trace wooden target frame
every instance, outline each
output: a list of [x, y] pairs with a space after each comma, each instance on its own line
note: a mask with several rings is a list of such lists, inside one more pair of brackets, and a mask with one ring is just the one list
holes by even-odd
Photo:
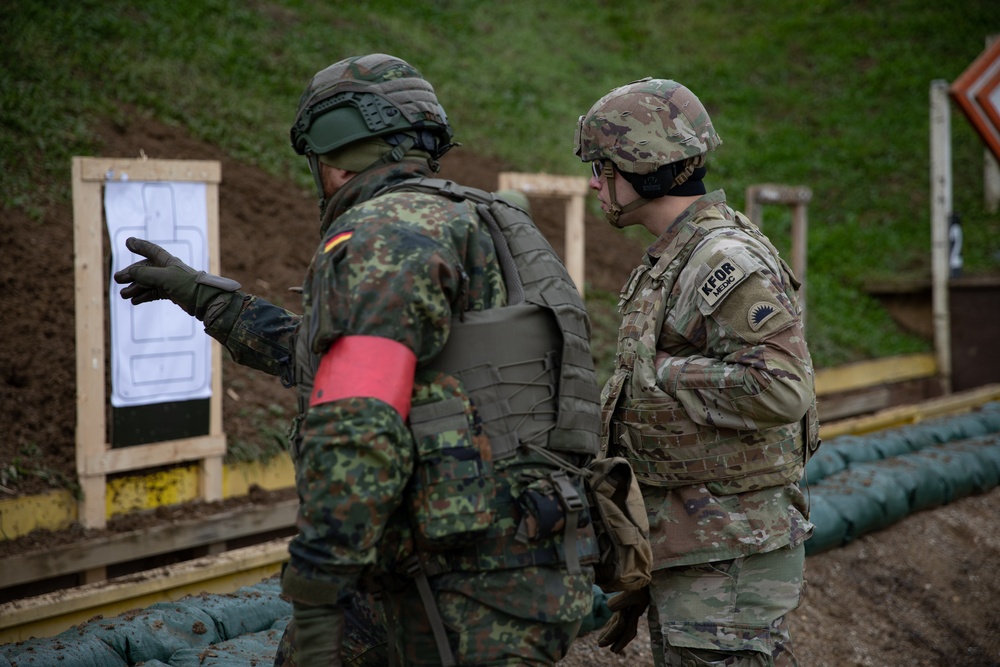
[[106, 478], [109, 474], [198, 460], [200, 467], [199, 497], [208, 502], [222, 500], [223, 457], [226, 451], [226, 439], [222, 429], [222, 400], [221, 357], [217, 342], [211, 345], [212, 392], [209, 401], [208, 435], [112, 449], [107, 437], [105, 372], [106, 368], [105, 332], [108, 316], [105, 306], [107, 286], [104, 270], [106, 263], [103, 248], [103, 184], [114, 181], [195, 182], [206, 184], [207, 240], [210, 272], [219, 274], [219, 184], [221, 180], [221, 164], [216, 161], [74, 157], [72, 161], [76, 343], [77, 412], [76, 433], [76, 469], [83, 496], [79, 506], [78, 518], [85, 528], [105, 528], [107, 519]]

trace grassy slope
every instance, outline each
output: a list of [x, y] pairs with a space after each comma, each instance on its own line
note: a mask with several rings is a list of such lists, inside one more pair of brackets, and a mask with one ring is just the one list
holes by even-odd
[[[69, 156], [88, 153], [88, 128], [96, 117], [113, 115], [119, 102], [137, 105], [275, 173], [310, 187], [304, 168], [288, 148], [287, 132], [301, 89], [315, 70], [350, 54], [382, 50], [408, 59], [432, 81], [449, 111], [460, 141], [475, 151], [497, 155], [521, 171], [585, 174], [570, 152], [574, 119], [610, 88], [646, 75], [674, 78], [690, 86], [708, 106], [725, 143], [711, 163], [710, 186], [725, 188], [735, 206], [742, 206], [746, 186], [761, 182], [808, 185], [815, 193], [809, 211], [810, 340], [818, 367], [926, 349], [929, 344], [901, 333], [875, 301], [860, 289], [867, 282], [930, 279], [928, 89], [932, 79], [954, 80], [981, 51], [987, 34], [1000, 32], [1000, 4], [994, 0], [960, 0], [949, 5], [925, 0], [839, 1], [743, 0], [501, 2], [390, 0], [352, 2], [169, 0], [38, 3], [31, 0], [6, 0], [0, 7], [0, 169], [4, 203], [31, 209], [69, 197]], [[997, 272], [1000, 265], [1000, 220], [982, 208], [982, 144], [954, 106], [955, 209], [964, 216], [966, 272]], [[763, 225], [787, 257], [789, 214], [768, 207]], [[590, 293], [599, 332], [613, 328], [613, 295]]]

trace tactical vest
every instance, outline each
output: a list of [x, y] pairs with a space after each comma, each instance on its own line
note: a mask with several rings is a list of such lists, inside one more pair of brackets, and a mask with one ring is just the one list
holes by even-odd
[[[410, 191], [446, 196], [456, 201], [471, 201], [491, 234], [508, 291], [508, 306], [454, 314], [448, 341], [440, 354], [420, 370], [435, 370], [458, 378], [473, 405], [489, 442], [487, 456], [481, 456], [465, 434], [466, 408], [459, 398], [412, 404], [408, 425], [416, 443], [452, 443], [446, 448], [420, 460], [417, 465], [442, 468], [418, 470], [419, 483], [411, 501], [418, 542], [431, 549], [453, 549], [456, 569], [491, 569], [498, 563], [496, 552], [503, 551], [503, 567], [552, 562], [553, 556], [519, 549], [500, 549], [497, 544], [474, 539], [489, 529], [497, 516], [507, 517], [513, 513], [513, 499], [495, 494], [490, 468], [524, 454], [555, 470], [550, 480], [568, 514], [584, 516], [583, 481], [567, 477], [565, 464], [581, 466], [599, 453], [600, 406], [598, 389], [589, 346], [589, 320], [583, 301], [561, 261], [523, 209], [496, 195], [439, 179], [406, 180], [379, 193]], [[297, 431], [308, 404], [320, 358], [308, 349], [312, 320], [306, 312], [296, 339], [294, 364], [300, 411], [290, 437], [293, 459], [297, 459], [301, 439]], [[591, 557], [593, 545], [568, 545], [553, 559], [576, 567], [577, 556]], [[463, 502], [444, 502], [456, 492]], [[515, 535], [497, 536], [502, 542]]]
[[494, 462], [516, 455], [519, 446], [530, 445], [547, 450], [590, 457], [599, 454], [598, 430], [600, 426], [599, 396], [589, 343], [589, 321], [583, 300], [557, 255], [523, 209], [495, 194], [440, 179], [412, 179], [389, 188], [384, 192], [412, 191], [443, 195], [456, 201], [471, 201], [489, 228], [504, 275], [508, 293], [508, 306], [483, 311], [459, 313], [453, 318], [451, 333], [443, 351], [428, 366], [459, 377], [475, 403], [491, 443]]
[[[786, 484], [799, 480], [808, 455], [818, 446], [818, 422], [814, 401], [802, 422], [767, 429], [745, 430], [707, 427], [692, 420], [681, 403], [661, 389], [656, 382], [655, 345], [639, 344], [642, 339], [657, 341], [663, 324], [670, 296], [679, 275], [697, 247], [729, 228], [738, 228], [765, 245], [779, 262], [787, 296], [795, 305], [798, 286], [786, 264], [763, 235], [750, 222], [734, 216], [728, 207], [722, 207], [724, 218], [689, 222], [677, 238], [681, 248], [669, 247], [654, 265], [637, 267], [626, 285], [619, 305], [623, 318], [614, 373], [605, 387], [602, 398], [602, 440], [630, 462], [638, 479], [644, 484], [670, 488], [704, 483], [714, 494], [725, 495]], [[807, 433], [809, 447], [803, 445], [803, 432]]]

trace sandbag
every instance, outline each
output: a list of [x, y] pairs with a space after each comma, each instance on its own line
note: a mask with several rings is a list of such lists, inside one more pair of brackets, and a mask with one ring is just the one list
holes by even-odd
[[177, 650], [192, 647], [206, 647], [220, 640], [214, 620], [207, 614], [188, 602], [190, 597], [180, 601], [156, 603], [144, 610], [122, 614], [113, 618], [89, 622], [78, 627], [81, 633], [85, 632], [93, 635], [110, 646], [131, 665], [137, 663], [156, 659], [167, 662]]
[[169, 660], [170, 667], [245, 667], [249, 665], [259, 665], [266, 666], [272, 664], [284, 629], [284, 625], [275, 625], [266, 630], [245, 634], [213, 645], [207, 648], [184, 648], [174, 653]]
[[72, 628], [54, 637], [34, 638], [21, 642], [0, 646], [0, 654], [6, 661], [0, 660], [0, 665], [7, 667], [14, 665], [18, 667], [126, 667], [130, 664], [108, 644], [91, 634]]
[[203, 594], [184, 598], [183, 603], [195, 606], [212, 618], [216, 626], [220, 641], [266, 630], [280, 617], [290, 615], [292, 611], [291, 603], [282, 599], [280, 585], [275, 579], [244, 587], [230, 594]]
[[847, 462], [838, 448], [831, 446], [835, 439], [828, 443], [824, 443], [806, 464], [803, 476], [803, 485], [814, 485], [829, 476], [845, 470], [847, 466]]
[[812, 534], [805, 543], [805, 551], [807, 556], [811, 554], [842, 546], [847, 540], [848, 522], [824, 493], [813, 494], [811, 489], [809, 493], [810, 513], [810, 520], [815, 526]]
[[910, 453], [914, 451], [911, 446], [910, 442], [903, 436], [893, 431], [889, 431], [876, 437], [872, 437], [870, 440], [874, 449], [883, 460]]

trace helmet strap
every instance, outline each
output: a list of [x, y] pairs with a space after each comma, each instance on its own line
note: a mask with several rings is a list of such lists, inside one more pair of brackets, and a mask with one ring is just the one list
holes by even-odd
[[325, 212], [327, 201], [324, 191], [319, 156], [309, 151], [306, 155], [311, 174], [312, 174], [317, 191], [319, 202], [320, 214], [321, 218]]
[[619, 205], [616, 193], [616, 183], [614, 166], [610, 160], [606, 160], [604, 164], [604, 174], [608, 184], [609, 193], [610, 197], [609, 208], [606, 214], [606, 218], [613, 227], [622, 228], [619, 220], [621, 215], [639, 208], [644, 205], [650, 202], [651, 200], [640, 197], [633, 201], [623, 207]]
[[706, 161], [706, 154], [701, 154], [687, 159], [684, 163], [684, 167], [675, 177], [671, 185], [671, 190], [680, 186], [689, 180], [696, 170], [703, 167]]

